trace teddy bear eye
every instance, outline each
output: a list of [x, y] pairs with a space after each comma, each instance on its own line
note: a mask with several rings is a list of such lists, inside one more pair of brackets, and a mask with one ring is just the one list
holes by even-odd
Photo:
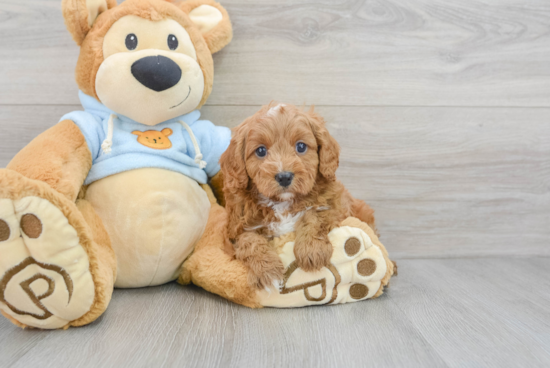
[[306, 152], [307, 150], [307, 145], [303, 142], [299, 142], [297, 143], [296, 144], [296, 150], [297, 152], [302, 154]]
[[128, 50], [135, 50], [137, 46], [138, 40], [136, 35], [132, 33], [127, 35], [125, 40], [125, 44]]
[[171, 51], [172, 50], [176, 50], [178, 46], [179, 43], [177, 38], [175, 35], [171, 34], [168, 37], [168, 45]]
[[255, 152], [258, 157], [261, 158], [265, 157], [267, 154], [267, 148], [265, 146], [261, 146], [257, 148]]

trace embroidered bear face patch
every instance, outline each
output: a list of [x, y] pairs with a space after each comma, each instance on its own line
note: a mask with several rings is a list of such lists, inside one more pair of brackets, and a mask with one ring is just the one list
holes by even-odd
[[137, 141], [141, 144], [145, 146], [153, 149], [162, 150], [167, 149], [172, 147], [172, 143], [168, 137], [174, 132], [170, 128], [166, 128], [160, 131], [150, 130], [143, 132], [135, 130], [131, 133], [138, 136]]

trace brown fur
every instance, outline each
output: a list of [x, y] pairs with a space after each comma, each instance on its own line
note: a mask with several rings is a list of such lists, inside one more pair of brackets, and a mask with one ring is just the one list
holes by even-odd
[[220, 23], [210, 31], [203, 35], [204, 38], [212, 54], [216, 53], [226, 46], [233, 38], [232, 27], [228, 13], [220, 4], [212, 0], [187, 0], [177, 5], [187, 14], [188, 14], [194, 9], [202, 5], [209, 5], [215, 7], [221, 12], [223, 17]]
[[222, 171], [219, 171], [214, 177], [210, 178], [209, 184], [218, 203], [223, 207], [225, 207], [225, 199], [223, 191], [224, 179]]
[[[165, 19], [173, 19], [183, 26], [188, 33], [195, 47], [197, 59], [205, 78], [205, 87], [198, 109], [205, 103], [212, 90], [214, 70], [213, 65], [212, 53], [217, 51], [229, 43], [232, 37], [231, 24], [226, 11], [218, 3], [208, 0], [190, 0], [188, 5], [186, 1], [177, 6], [166, 1], [134, 0], [126, 0], [121, 4], [102, 13], [98, 17], [92, 29], [88, 31], [81, 44], [81, 50], [76, 68], [76, 80], [79, 87], [85, 94], [98, 98], [95, 88], [95, 82], [98, 69], [104, 60], [103, 53], [103, 41], [107, 32], [116, 21], [127, 15], [135, 15], [148, 20], [157, 21]], [[224, 17], [220, 23], [203, 37], [197, 27], [193, 24], [188, 16], [187, 12], [202, 4], [212, 5], [219, 9]], [[68, 26], [69, 31], [73, 32], [69, 25]]]
[[[348, 217], [355, 216], [375, 229], [373, 210], [363, 202], [352, 197], [335, 175], [338, 164], [340, 147], [327, 130], [323, 118], [312, 110], [306, 112], [289, 105], [280, 108], [274, 116], [267, 114], [275, 104], [269, 104], [236, 128], [229, 148], [222, 156], [220, 162], [225, 180], [224, 192], [229, 219], [229, 237], [234, 244], [236, 257], [246, 263], [250, 270], [252, 284], [259, 287], [266, 287], [282, 273], [282, 264], [273, 250], [266, 248], [267, 239], [275, 236], [268, 225], [278, 220], [272, 207], [261, 204], [267, 201], [282, 202], [280, 195], [294, 195], [287, 211], [290, 215], [305, 213], [296, 224], [296, 239], [294, 251], [298, 266], [307, 271], [313, 271], [329, 265], [333, 247], [328, 240], [327, 234]], [[283, 170], [294, 173], [293, 183], [286, 189], [276, 182], [275, 175]], [[299, 141], [306, 143], [309, 149], [303, 154], [298, 154], [294, 145]], [[269, 150], [265, 158], [256, 157], [255, 151], [261, 144]]]
[[261, 308], [256, 298], [255, 290], [248, 285], [247, 278], [247, 269], [242, 262], [231, 257], [224, 249], [227, 243], [227, 229], [228, 221], [227, 212], [217, 204], [212, 204], [206, 230], [197, 244], [193, 253], [184, 264], [178, 282], [184, 285], [192, 283], [234, 302], [252, 308]]
[[74, 202], [83, 183], [92, 165], [92, 158], [84, 137], [75, 123], [69, 120], [64, 120], [38, 136], [16, 155], [8, 165], [7, 168], [15, 171], [28, 178], [44, 182], [70, 200]]
[[89, 202], [85, 200], [78, 200], [76, 204], [92, 234], [93, 243], [91, 245], [96, 258], [97, 266], [91, 270], [95, 283], [95, 291], [96, 293], [93, 305], [89, 312], [77, 320], [71, 322], [71, 326], [81, 326], [89, 324], [99, 317], [107, 308], [111, 299], [117, 272], [117, 263], [115, 253], [111, 246], [111, 240], [101, 220]]
[[[62, 9], [66, 27], [72, 35], [75, 42], [79, 45], [81, 44], [91, 28], [88, 22], [88, 8], [85, 0], [62, 0]], [[117, 5], [116, 0], [106, 0], [107, 6], [109, 10]]]

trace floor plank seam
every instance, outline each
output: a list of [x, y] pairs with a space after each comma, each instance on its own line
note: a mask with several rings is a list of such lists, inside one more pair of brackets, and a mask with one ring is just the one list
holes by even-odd
[[[447, 257], [443, 256], [439, 256], [429, 257], [430, 256], [422, 257], [392, 257], [392, 259], [397, 260], [448, 260], [474, 259], [539, 259], [541, 258], [550, 259], [550, 255], [527, 255], [515, 254], [513, 255], [483, 255], [461, 256], [455, 257], [451, 256]], [[390, 255], [391, 257], [391, 250]]]
[[[504, 106], [494, 105], [495, 106], [487, 105], [482, 106], [476, 105], [338, 105], [322, 104], [309, 103], [305, 104], [295, 104], [298, 106], [309, 106], [314, 105], [315, 107], [334, 108], [453, 108], [476, 109], [550, 109], [550, 106], [531, 106], [527, 105], [523, 106], [515, 105], [508, 105]], [[66, 104], [6, 104], [0, 103], [0, 107], [21, 107], [34, 106], [38, 107], [51, 106], [80, 106], [80, 103]], [[202, 107], [259, 107], [265, 104], [206, 104]]]

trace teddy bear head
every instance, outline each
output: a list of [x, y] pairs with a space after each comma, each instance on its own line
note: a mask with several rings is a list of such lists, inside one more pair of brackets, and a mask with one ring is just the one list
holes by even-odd
[[115, 113], [123, 115], [143, 124], [151, 126], [190, 112], [202, 106], [210, 94], [213, 82], [213, 63], [212, 54], [226, 46], [232, 38], [232, 27], [226, 10], [213, 0], [189, 0], [176, 4], [163, 0], [126, 0], [118, 6], [116, 0], [63, 0], [62, 5], [66, 26], [81, 49], [76, 69], [76, 80], [80, 89], [86, 94], [94, 97]]

